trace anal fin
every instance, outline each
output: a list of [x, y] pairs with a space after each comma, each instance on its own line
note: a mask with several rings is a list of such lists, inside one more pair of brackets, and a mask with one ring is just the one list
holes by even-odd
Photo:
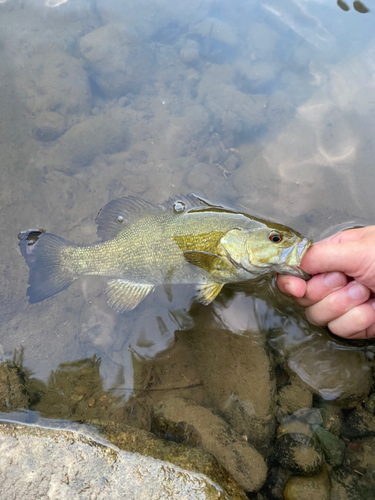
[[120, 313], [134, 309], [147, 295], [150, 292], [154, 289], [154, 285], [142, 284], [136, 284], [120, 279], [113, 279], [108, 281], [105, 291], [108, 305]]
[[209, 304], [214, 300], [221, 290], [223, 286], [223, 284], [219, 283], [209, 283], [207, 284], [202, 284], [198, 286], [198, 292], [197, 300], [201, 303], [205, 305]]

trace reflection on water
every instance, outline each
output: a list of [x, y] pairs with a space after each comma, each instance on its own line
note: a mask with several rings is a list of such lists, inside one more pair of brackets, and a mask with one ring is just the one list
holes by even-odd
[[[245, 287], [226, 287], [214, 303], [206, 307], [196, 304], [193, 286], [159, 287], [134, 310], [122, 316], [106, 306], [102, 282], [87, 277], [53, 298], [32, 306], [26, 301], [27, 270], [17, 247], [17, 232], [31, 228], [46, 229], [73, 242], [94, 242], [97, 238], [93, 221], [99, 208], [114, 199], [134, 195], [156, 204], [180, 193], [194, 192], [215, 203], [238, 207], [247, 213], [279, 221], [316, 240], [340, 228], [373, 221], [375, 42], [371, 6], [365, 2], [301, 1], [259, 2], [196, 0], [192, 2], [81, 0], [58, 2], [8, 0], [0, 3], [1, 49], [0, 131], [2, 176], [0, 221], [2, 232], [0, 299], [1, 410], [24, 407], [50, 418], [124, 422], [168, 438], [205, 446], [228, 469], [232, 460], [212, 434], [231, 437], [245, 470], [259, 470], [251, 484], [236, 469], [230, 472], [243, 487], [257, 492], [265, 480], [267, 458], [268, 479], [261, 492], [264, 498], [284, 498], [293, 498], [293, 492], [311, 479], [302, 475], [313, 473], [327, 497], [345, 498], [346, 487], [359, 492], [359, 498], [373, 498], [374, 486], [370, 449], [374, 440], [373, 344], [337, 341], [323, 329], [310, 327], [298, 309], [267, 280]], [[310, 461], [306, 469], [285, 451], [305, 449]], [[13, 358], [14, 349], [22, 349], [23, 358]], [[175, 422], [185, 422], [182, 433]], [[211, 426], [196, 423], [208, 420]]]

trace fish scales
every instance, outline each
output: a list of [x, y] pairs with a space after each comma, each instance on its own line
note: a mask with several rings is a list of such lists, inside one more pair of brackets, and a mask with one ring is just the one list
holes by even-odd
[[50, 234], [34, 230], [19, 233], [20, 249], [30, 269], [28, 294], [30, 303], [38, 302], [68, 287], [74, 280], [83, 275], [101, 275], [109, 278], [106, 291], [108, 303], [120, 312], [132, 309], [157, 285], [169, 283], [196, 283], [199, 291], [198, 300], [205, 304], [214, 300], [224, 284], [248, 280], [269, 272], [278, 272], [297, 275], [307, 280], [308, 276], [299, 267], [301, 258], [312, 242], [290, 228], [229, 209], [213, 205], [193, 195], [170, 200], [161, 206], [154, 206], [140, 199], [131, 197], [111, 201], [100, 211], [97, 218], [98, 234], [105, 240], [99, 244], [77, 245]]
[[221, 214], [212, 215], [207, 213], [191, 214], [186, 218], [182, 215], [174, 217], [167, 213], [157, 217], [148, 217], [139, 221], [136, 227], [132, 225], [121, 231], [117, 237], [109, 241], [90, 246], [74, 246], [65, 248], [62, 258], [62, 264], [74, 275], [93, 275], [114, 276], [136, 281], [152, 282], [156, 279], [159, 284], [165, 281], [169, 269], [172, 265], [174, 270], [172, 283], [177, 282], [192, 283], [191, 279], [203, 273], [197, 268], [193, 270], [184, 257], [183, 252], [189, 250], [195, 250], [205, 252], [212, 252], [216, 251], [218, 241], [227, 231], [241, 225], [252, 229], [255, 225], [241, 215], [226, 217]]

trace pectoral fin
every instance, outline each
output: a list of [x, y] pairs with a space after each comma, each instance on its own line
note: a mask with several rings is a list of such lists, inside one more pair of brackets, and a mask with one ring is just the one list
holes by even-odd
[[209, 272], [216, 268], [215, 264], [218, 264], [220, 257], [214, 254], [206, 252], [198, 251], [185, 251], [183, 255], [187, 261], [191, 264], [201, 268], [208, 272]]
[[108, 281], [105, 291], [108, 305], [113, 308], [118, 312], [122, 312], [129, 311], [135, 308], [147, 295], [150, 292], [154, 289], [154, 285], [140, 284], [135, 284], [119, 279], [115, 279]]
[[201, 304], [208, 305], [214, 300], [221, 290], [223, 286], [223, 284], [217, 283], [209, 283], [207, 284], [203, 284], [198, 286], [198, 290], [199, 294], [198, 294], [197, 299]]

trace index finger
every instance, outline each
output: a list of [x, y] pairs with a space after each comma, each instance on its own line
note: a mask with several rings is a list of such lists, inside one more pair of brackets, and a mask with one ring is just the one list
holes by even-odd
[[308, 273], [313, 275], [333, 271], [340, 271], [351, 277], [357, 277], [358, 267], [362, 263], [363, 254], [363, 250], [356, 241], [348, 241], [350, 242], [332, 243], [326, 244], [322, 243], [314, 244], [308, 249], [301, 262], [301, 267]]
[[316, 244], [344, 243], [347, 242], [361, 240], [364, 235], [370, 228], [363, 227], [359, 228], [348, 229], [340, 232], [324, 239], [320, 241], [316, 242]]

